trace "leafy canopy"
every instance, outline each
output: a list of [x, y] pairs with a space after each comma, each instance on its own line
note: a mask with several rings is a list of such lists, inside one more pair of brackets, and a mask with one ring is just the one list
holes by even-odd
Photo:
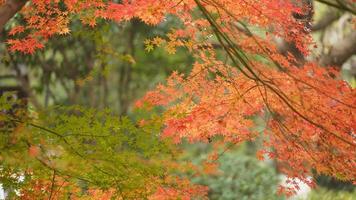
[[[355, 165], [356, 161], [355, 116], [355, 91], [345, 82], [339, 79], [339, 73], [331, 68], [323, 68], [314, 62], [299, 63], [292, 55], [282, 56], [278, 51], [273, 39], [278, 37], [295, 44], [298, 50], [305, 56], [309, 55], [313, 42], [303, 22], [294, 18], [292, 13], [302, 13], [310, 8], [303, 6], [302, 1], [258, 0], [139, 0], [131, 1], [125, 0], [120, 2], [93, 0], [64, 0], [44, 1], [32, 0], [22, 11], [26, 26], [16, 26], [10, 33], [15, 38], [8, 40], [10, 50], [32, 53], [37, 49], [44, 48], [44, 43], [55, 35], [64, 35], [70, 32], [68, 25], [73, 18], [78, 17], [85, 24], [95, 26], [98, 20], [106, 19], [120, 22], [134, 18], [138, 18], [147, 24], [156, 25], [165, 20], [166, 15], [173, 15], [181, 20], [181, 25], [169, 32], [165, 38], [155, 38], [146, 41], [146, 49], [150, 52], [155, 47], [164, 47], [168, 53], [175, 53], [176, 48], [184, 48], [192, 54], [196, 60], [189, 75], [183, 75], [176, 72], [168, 79], [166, 84], [158, 86], [156, 90], [149, 92], [137, 106], [147, 103], [154, 106], [165, 106], [164, 121], [165, 127], [161, 136], [171, 138], [178, 144], [184, 137], [192, 142], [199, 141], [207, 141], [211, 138], [221, 134], [227, 142], [240, 143], [247, 140], [254, 140], [258, 134], [252, 130], [254, 124], [250, 117], [257, 115], [268, 116], [265, 118], [268, 128], [265, 132], [266, 138], [263, 149], [259, 150], [259, 155], [266, 155], [277, 160], [279, 169], [290, 178], [290, 187], [284, 189], [286, 193], [293, 193], [297, 187], [292, 179], [297, 178], [313, 186], [313, 181], [308, 178], [313, 168], [319, 173], [331, 175], [340, 179], [355, 181], [356, 177]], [[216, 51], [218, 45], [224, 52]]]

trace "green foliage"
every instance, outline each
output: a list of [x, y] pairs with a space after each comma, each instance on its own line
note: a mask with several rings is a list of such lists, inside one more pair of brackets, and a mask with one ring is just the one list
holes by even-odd
[[[206, 174], [200, 175], [192, 179], [193, 182], [203, 185], [207, 185], [210, 189], [209, 194], [209, 199], [229, 200], [233, 200], [237, 199], [242, 200], [272, 200], [283, 199], [285, 198], [276, 194], [278, 182], [278, 178], [275, 170], [266, 164], [259, 161], [253, 157], [245, 155], [241, 148], [225, 152], [220, 154], [218, 161], [219, 165], [219, 171], [214, 175]], [[211, 149], [210, 145], [203, 144], [200, 144], [190, 147], [188, 151], [194, 155], [187, 156], [193, 160], [193, 163], [197, 165], [201, 164], [207, 157]]]
[[[119, 117], [107, 109], [101, 111], [78, 106], [64, 107], [54, 107], [38, 113], [28, 113], [28, 119], [8, 115], [13, 107], [15, 101], [8, 101], [9, 94], [0, 97], [1, 123], [12, 123], [14, 130], [6, 135], [1, 130], [1, 149], [7, 149], [0, 152], [0, 181], [6, 188], [21, 189], [34, 180], [50, 180], [53, 172], [77, 184], [79, 183], [104, 189], [116, 189], [131, 198], [132, 193], [142, 197], [146, 196], [151, 192], [150, 188], [146, 188], [147, 184], [155, 185], [152, 181], [159, 177], [163, 177], [167, 170], [163, 164], [170, 160], [172, 153], [169, 143], [158, 138], [161, 125], [159, 120], [141, 125], [127, 117]], [[14, 173], [25, 177], [24, 181], [19, 182], [17, 178], [13, 179]]]

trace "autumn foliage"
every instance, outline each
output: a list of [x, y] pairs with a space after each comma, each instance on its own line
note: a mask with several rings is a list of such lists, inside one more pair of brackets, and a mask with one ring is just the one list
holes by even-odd
[[[125, 0], [118, 4], [111, 1], [89, 0], [85, 1], [73, 0], [48, 0], [44, 1], [32, 0], [21, 12], [26, 25], [14, 27], [10, 33], [14, 37], [7, 41], [10, 50], [33, 54], [36, 50], [44, 48], [47, 40], [56, 35], [70, 34], [70, 21], [78, 17], [84, 24], [94, 27], [99, 20], [111, 20], [120, 22], [137, 18], [146, 23], [153, 26], [165, 20], [165, 15], [173, 15], [180, 19], [182, 25], [170, 31], [166, 36], [148, 39], [145, 43], [148, 51], [158, 48], [165, 48], [168, 53], [174, 53], [177, 48], [187, 49], [194, 57], [195, 61], [188, 76], [174, 71], [165, 84], [160, 85], [135, 104], [139, 107], [163, 106], [165, 110], [163, 115], [164, 128], [161, 134], [162, 138], [171, 138], [176, 144], [186, 139], [191, 142], [208, 141], [216, 136], [223, 136], [225, 142], [238, 143], [255, 140], [260, 135], [253, 130], [254, 125], [253, 116], [260, 116], [265, 119], [268, 126], [264, 133], [263, 149], [258, 152], [260, 158], [267, 156], [277, 160], [279, 170], [288, 176], [290, 187], [280, 189], [287, 194], [291, 194], [298, 189], [294, 181], [297, 178], [310, 185], [314, 185], [313, 181], [309, 178], [313, 169], [322, 174], [330, 175], [342, 180], [356, 181], [356, 113], [356, 91], [340, 79], [339, 73], [330, 66], [321, 66], [313, 62], [300, 63], [291, 53], [286, 56], [280, 54], [274, 41], [279, 37], [290, 43], [294, 43], [303, 56], [308, 56], [314, 44], [304, 22], [294, 18], [292, 13], [303, 13], [310, 9], [295, 1], [264, 0]], [[199, 189], [193, 192], [168, 188], [158, 188], [153, 199], [170, 199], [169, 195], [189, 199], [189, 194], [203, 190]], [[36, 156], [38, 149], [31, 146], [29, 150], [30, 155]], [[181, 185], [189, 184], [182, 181]]]

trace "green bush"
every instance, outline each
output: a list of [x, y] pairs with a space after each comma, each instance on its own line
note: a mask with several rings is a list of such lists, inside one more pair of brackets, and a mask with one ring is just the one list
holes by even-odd
[[[244, 200], [275, 200], [284, 199], [284, 197], [276, 195], [276, 193], [279, 180], [275, 170], [270, 166], [263, 162], [259, 161], [255, 158], [242, 153], [240, 148], [240, 152], [239, 150], [230, 151], [222, 154], [218, 161], [220, 162], [219, 173], [215, 175], [209, 175], [205, 174], [192, 179], [193, 182], [208, 186], [210, 190], [209, 193], [209, 199], [216, 200], [237, 200], [235, 199]], [[199, 147], [200, 154], [193, 156], [193, 163], [197, 164], [206, 158], [209, 147], [205, 147], [201, 143]], [[194, 149], [192, 146], [190, 150]]]
[[323, 188], [319, 188], [314, 190], [308, 195], [308, 196], [307, 200], [355, 200], [356, 198], [356, 193], [355, 191], [351, 192], [345, 191], [341, 191], [327, 190]]

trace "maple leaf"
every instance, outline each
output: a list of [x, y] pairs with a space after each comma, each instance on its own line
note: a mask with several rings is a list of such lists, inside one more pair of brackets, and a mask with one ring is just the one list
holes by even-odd
[[260, 150], [258, 151], [257, 151], [256, 155], [257, 159], [262, 161], [263, 160], [265, 159], [264, 154], [265, 156], [265, 152], [261, 150]]
[[62, 35], [66, 35], [70, 33], [70, 29], [66, 27], [66, 28], [63, 29], [59, 31], [59, 34]]
[[24, 39], [11, 39], [7, 41], [7, 43], [10, 47], [10, 51], [18, 51], [30, 54], [33, 54], [37, 49], [41, 49], [45, 47], [44, 46], [43, 43], [39, 42], [38, 40], [31, 37], [28, 37]]
[[217, 175], [218, 173], [218, 167], [219, 167], [218, 163], [214, 162], [204, 162], [203, 164], [203, 168], [204, 174], [211, 175]]
[[13, 35], [12, 36], [17, 34], [20, 33], [21, 33], [25, 31], [25, 27], [23, 26], [18, 26], [13, 28], [12, 28], [10, 32], [9, 31], [9, 35]]
[[146, 44], [145, 46], [145, 50], [148, 52], [152, 52], [150, 51], [154, 50], [154, 46], [151, 44]]
[[40, 148], [37, 146], [32, 145], [32, 147], [31, 145], [28, 149], [28, 154], [32, 157], [37, 157], [38, 156], [40, 152]]

